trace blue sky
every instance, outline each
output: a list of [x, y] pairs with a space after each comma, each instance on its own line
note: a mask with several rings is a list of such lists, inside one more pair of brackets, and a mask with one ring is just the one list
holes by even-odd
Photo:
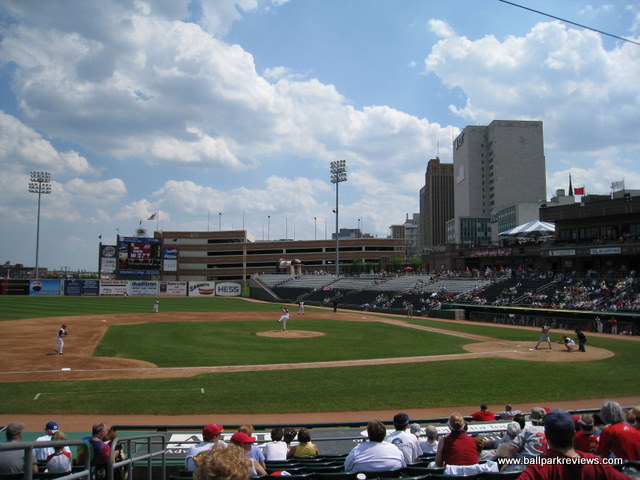
[[[418, 195], [428, 160], [438, 154], [443, 161], [452, 162], [451, 141], [465, 125], [487, 124], [496, 119], [543, 120], [548, 194], [566, 186], [571, 172], [574, 186], [585, 186], [587, 192], [608, 193], [611, 182], [624, 179], [627, 188], [640, 188], [640, 47], [493, 0], [155, 0], [87, 2], [83, 0], [4, 0], [0, 5], [0, 235], [1, 261], [34, 265], [37, 197], [26, 190], [31, 170], [52, 172], [52, 193], [42, 198], [40, 266], [96, 271], [98, 236], [106, 243], [114, 242], [117, 233], [131, 236], [140, 223], [151, 233], [157, 222], [145, 220], [158, 210], [160, 230], [248, 229], [258, 241], [265, 237], [268, 222], [270, 238], [314, 239], [332, 235], [335, 194], [328, 172], [331, 160], [347, 159], [349, 180], [340, 187], [340, 227], [361, 229], [376, 236], [388, 236], [389, 226], [418, 211]], [[522, 5], [633, 40], [640, 39], [640, 5], [631, 1], [521, 0]]]

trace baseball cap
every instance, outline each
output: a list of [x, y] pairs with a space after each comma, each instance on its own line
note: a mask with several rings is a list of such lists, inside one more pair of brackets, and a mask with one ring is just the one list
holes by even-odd
[[395, 415], [393, 419], [393, 423], [395, 427], [404, 427], [410, 423], [410, 419], [408, 415], [405, 413], [399, 413]]
[[420, 435], [424, 432], [423, 431], [421, 427], [418, 423], [414, 423], [410, 425], [410, 433], [414, 434], [415, 435]]
[[583, 414], [578, 421], [579, 424], [589, 427], [594, 425], [594, 421], [593, 416], [588, 414]]
[[231, 437], [230, 441], [236, 445], [240, 445], [248, 443], [252, 443], [256, 441], [256, 438], [248, 435], [243, 432], [237, 432]]
[[204, 440], [212, 438], [217, 435], [221, 433], [224, 429], [222, 426], [214, 424], [208, 424], [203, 427], [203, 428], [202, 432]]
[[521, 428], [519, 424], [518, 423], [514, 421], [515, 422], [510, 422], [507, 426], [507, 432], [509, 435], [516, 436], [521, 432]]
[[46, 430], [55, 432], [58, 431], [59, 427], [57, 423], [55, 421], [51, 421], [46, 424], [45, 429]]
[[553, 440], [569, 441], [575, 434], [575, 423], [573, 417], [565, 410], [557, 408], [550, 411], [544, 418], [545, 434]]
[[529, 419], [533, 421], [537, 421], [541, 420], [545, 417], [546, 413], [545, 409], [541, 407], [533, 407], [531, 411], [529, 417]]

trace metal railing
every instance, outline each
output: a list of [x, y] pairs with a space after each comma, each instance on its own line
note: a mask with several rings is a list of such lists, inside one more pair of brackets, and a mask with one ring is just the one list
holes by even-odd
[[[81, 440], [73, 441], [52, 441], [14, 442], [0, 443], [0, 452], [16, 450], [24, 450], [23, 480], [31, 480], [39, 474], [33, 471], [33, 466], [36, 465], [34, 449], [39, 448], [45, 448], [49, 447], [54, 448], [68, 446], [84, 447], [87, 443]], [[84, 469], [79, 471], [62, 474], [55, 480], [73, 480], [81, 478], [91, 478], [91, 474], [90, 459], [88, 455], [85, 455], [84, 462]]]

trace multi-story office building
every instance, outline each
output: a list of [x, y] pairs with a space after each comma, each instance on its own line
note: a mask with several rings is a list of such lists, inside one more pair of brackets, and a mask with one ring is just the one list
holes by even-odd
[[425, 185], [420, 191], [419, 243], [422, 249], [444, 246], [447, 240], [446, 229], [446, 222], [454, 217], [453, 164], [441, 163], [437, 157], [428, 161], [425, 177]]
[[[294, 260], [301, 266], [303, 274], [318, 271], [333, 272], [335, 268], [336, 250], [336, 240], [270, 241], [253, 241], [244, 230], [233, 231], [199, 232], [169, 231], [155, 232], [154, 237], [161, 240], [165, 257], [160, 277], [163, 280], [232, 280], [245, 279], [254, 273], [287, 273], [287, 269], [282, 270], [281, 265]], [[341, 238], [339, 244], [340, 272], [348, 273], [354, 260], [379, 265], [379, 268], [386, 269], [386, 263], [393, 258], [405, 259], [405, 242], [403, 238], [372, 238]]]
[[[510, 121], [497, 120], [486, 126], [467, 126], [454, 141], [454, 219], [447, 225], [448, 243], [461, 244], [487, 245], [497, 241], [500, 228], [537, 219], [537, 208], [546, 198], [546, 184], [542, 121]], [[484, 224], [488, 220], [491, 224], [491, 235], [486, 237], [486, 228], [477, 228], [480, 223]], [[475, 229], [479, 234], [477, 238], [469, 238], [468, 234]], [[473, 224], [475, 228], [466, 228]]]

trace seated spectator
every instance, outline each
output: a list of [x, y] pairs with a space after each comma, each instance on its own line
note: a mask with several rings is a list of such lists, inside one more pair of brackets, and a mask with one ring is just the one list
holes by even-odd
[[[113, 462], [116, 463], [124, 461], [127, 458], [123, 450], [123, 445], [116, 442], [117, 435], [114, 429], [110, 428], [108, 432], [106, 441], [112, 450], [113, 452]], [[114, 479], [117, 480], [128, 479], [128, 473], [125, 468], [118, 468], [114, 470]]]
[[[66, 451], [64, 446], [54, 448], [54, 452], [48, 456], [46, 460], [46, 472], [55, 473], [67, 473], [72, 471], [72, 455], [70, 451]], [[67, 440], [67, 435], [58, 430], [53, 435], [51, 441], [62, 441]]]
[[[25, 450], [21, 449], [14, 450], [0, 451], [0, 474], [19, 474], [24, 473], [25, 459]], [[25, 426], [22, 422], [11, 422], [6, 426], [5, 433], [7, 442], [20, 442], [22, 439], [23, 433]], [[37, 474], [38, 470], [37, 463], [35, 456], [31, 453], [31, 458], [28, 463], [32, 464], [32, 471]]]
[[[35, 441], [51, 441], [54, 434], [58, 431], [59, 427], [58, 423], [54, 421], [51, 421], [46, 424], [44, 429], [45, 435], [38, 437]], [[34, 449], [34, 451], [37, 461], [41, 462], [45, 462], [47, 458], [55, 452], [53, 447], [49, 447], [45, 448], [40, 448]], [[66, 452], [71, 453], [69, 446], [64, 447]]]
[[517, 423], [518, 423], [521, 429], [521, 430], [525, 428], [526, 422], [525, 415], [522, 413], [515, 415], [512, 420]]
[[640, 460], [640, 431], [625, 422], [625, 417], [624, 410], [617, 402], [606, 400], [601, 407], [600, 412], [602, 420], [610, 426], [605, 427], [600, 435], [598, 451], [599, 455], [604, 458], [612, 457], [621, 458], [627, 461], [631, 461]]
[[480, 404], [480, 411], [474, 413], [470, 415], [474, 421], [494, 421], [496, 417], [493, 411], [488, 410], [488, 406], [485, 404]]
[[599, 438], [599, 434], [595, 433], [593, 415], [585, 414], [580, 417], [577, 423], [579, 429], [576, 433], [574, 441], [574, 449], [580, 451], [594, 454], [598, 454]]
[[495, 451], [487, 449], [485, 449], [485, 439], [480, 435], [471, 438], [473, 438], [476, 444], [477, 451], [478, 457], [478, 462], [484, 462], [495, 459]]
[[499, 440], [494, 443], [494, 448], [496, 448], [495, 457], [498, 458], [506, 458], [510, 457], [511, 446], [514, 440], [520, 433], [522, 429], [519, 423], [512, 421], [507, 425], [507, 429], [505, 435]]
[[440, 440], [436, 454], [435, 461], [435, 465], [439, 467], [450, 465], [473, 465], [478, 463], [479, 459], [475, 440], [465, 433], [466, 423], [460, 414], [454, 413], [449, 418], [448, 423], [451, 433]]
[[496, 419], [499, 418], [505, 420], [513, 420], [513, 418], [517, 415], [522, 413], [521, 411], [517, 410], [513, 410], [513, 408], [511, 404], [507, 404], [504, 411], [500, 412], [496, 415]]
[[[265, 457], [260, 448], [256, 444], [251, 444], [251, 450], [249, 456], [255, 459], [265, 470], [266, 468]], [[246, 424], [238, 427], [238, 432], [243, 432], [248, 436], [252, 436], [254, 431], [254, 427], [250, 424]]]
[[511, 451], [511, 457], [526, 458], [533, 458], [545, 452], [547, 448], [544, 430], [544, 417], [547, 411], [541, 407], [534, 407], [531, 411], [529, 418], [532, 424], [527, 426], [516, 436], [512, 442]]
[[286, 444], [287, 445], [287, 449], [289, 449], [291, 445], [291, 442], [295, 439], [297, 435], [297, 431], [295, 429], [291, 428], [285, 428], [284, 431], [283, 440]]
[[[571, 478], [591, 480], [602, 479], [615, 480], [628, 478], [610, 465], [598, 463], [598, 457], [592, 454], [574, 450], [573, 442], [575, 434], [575, 425], [573, 417], [567, 412], [561, 409], [554, 409], [544, 417], [544, 431], [549, 447], [548, 451], [541, 455], [541, 459], [557, 459], [544, 462], [529, 464], [520, 476], [519, 480], [549, 479], [554, 478], [560, 479]], [[589, 459], [589, 462], [578, 460], [582, 458]]]
[[418, 461], [422, 451], [415, 436], [408, 432], [406, 430], [410, 422], [409, 416], [405, 413], [399, 413], [394, 416], [393, 422], [395, 431], [389, 434], [385, 439], [388, 442], [393, 444], [403, 452], [406, 464], [408, 465]]
[[640, 430], [640, 406], [636, 406], [631, 409], [628, 413], [628, 419], [629, 423], [633, 425], [636, 429]]
[[195, 471], [197, 465], [200, 460], [200, 456], [204, 455], [215, 445], [219, 446], [223, 448], [228, 445], [220, 438], [221, 434], [224, 429], [223, 426], [212, 424], [208, 424], [203, 427], [202, 433], [203, 441], [190, 447], [185, 458], [185, 468], [191, 472]]
[[319, 454], [319, 450], [317, 446], [311, 442], [311, 438], [310, 433], [308, 429], [303, 427], [298, 431], [297, 438], [299, 442], [299, 445], [290, 447], [288, 454], [288, 457], [299, 458], [313, 457]]
[[89, 455], [93, 474], [93, 478], [100, 479], [107, 478], [107, 466], [110, 458], [111, 448], [106, 442], [109, 429], [105, 423], [100, 422], [93, 425], [91, 437], [82, 437], [86, 444], [78, 449], [78, 463], [84, 464], [85, 455]]
[[256, 439], [255, 437], [252, 437], [243, 432], [238, 432], [231, 436], [230, 442], [233, 444], [242, 448], [250, 462], [250, 476], [253, 478], [266, 475], [266, 469], [254, 458], [251, 455], [252, 446]]
[[269, 461], [280, 460], [286, 460], [287, 456], [288, 446], [283, 440], [284, 432], [283, 428], [276, 427], [271, 430], [270, 436], [272, 441], [264, 445], [264, 453], [265, 459]]
[[344, 468], [345, 472], [369, 472], [398, 470], [404, 468], [406, 464], [403, 453], [399, 448], [385, 440], [386, 430], [385, 426], [377, 419], [368, 423], [367, 427], [368, 441], [362, 443], [353, 448], [345, 459]]
[[253, 461], [246, 456], [243, 449], [233, 444], [227, 448], [221, 447], [218, 443], [208, 450], [204, 453], [194, 474], [194, 480], [249, 480], [251, 477], [251, 463]]
[[425, 430], [426, 439], [418, 442], [424, 455], [435, 455], [438, 447], [439, 441], [437, 428], [432, 425], [428, 425]]

